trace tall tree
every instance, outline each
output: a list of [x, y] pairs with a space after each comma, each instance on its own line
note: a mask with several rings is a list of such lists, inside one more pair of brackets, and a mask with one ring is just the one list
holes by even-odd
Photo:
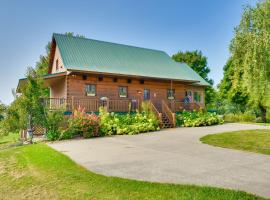
[[[247, 6], [244, 10], [239, 26], [235, 30], [235, 34], [230, 46], [232, 68], [230, 70], [232, 74], [231, 81], [231, 90], [239, 91], [247, 96], [248, 96], [248, 103], [251, 107], [258, 108], [260, 111], [263, 122], [266, 120], [266, 112], [270, 105], [270, 0], [265, 0], [260, 2], [254, 7]], [[223, 86], [227, 82], [225, 78], [224, 80]], [[229, 69], [225, 69], [225, 74]]]
[[[40, 97], [48, 96], [49, 94], [48, 89], [44, 87], [43, 80], [43, 76], [48, 73], [49, 60], [50, 54], [50, 50], [51, 43], [49, 42], [46, 46], [46, 54], [40, 56], [39, 60], [34, 68], [29, 67], [26, 72], [26, 76], [27, 78], [25, 86], [22, 89], [20, 97], [15, 95], [15, 99], [8, 108], [6, 112], [6, 117], [1, 123], [0, 130], [0, 134], [7, 134], [10, 132], [14, 132], [26, 128], [29, 114], [30, 116], [31, 114], [34, 124], [38, 124], [43, 125], [44, 123], [44, 109], [40, 102]], [[70, 32], [64, 33], [70, 36], [74, 36], [74, 34]], [[77, 37], [82, 37], [84, 36], [76, 34]]]
[[222, 101], [226, 104], [232, 104], [230, 105], [234, 107], [235, 112], [240, 112], [238, 111], [244, 112], [247, 108], [248, 99], [248, 95], [246, 91], [243, 87], [243, 81], [239, 80], [238, 84], [233, 85], [233, 81], [235, 76], [235, 68], [232, 57], [231, 59], [230, 57], [223, 69], [224, 73], [223, 78], [218, 86], [219, 91], [220, 101]]
[[186, 63], [204, 79], [211, 85], [211, 87], [207, 87], [206, 90], [206, 94], [205, 99], [206, 105], [208, 105], [214, 103], [216, 96], [216, 92], [212, 86], [213, 86], [213, 81], [212, 79], [208, 77], [210, 70], [207, 63], [207, 57], [203, 56], [202, 52], [197, 50], [193, 51], [188, 51], [184, 52], [180, 51], [172, 56], [172, 60], [173, 59], [177, 62], [182, 62]]
[[6, 107], [0, 100], [0, 122], [4, 117], [6, 109]]
[[51, 42], [48, 42], [45, 48], [46, 52], [46, 54], [44, 55], [40, 55], [39, 60], [40, 61], [36, 62], [36, 68], [35, 66], [36, 73], [38, 76], [42, 76], [47, 74], [48, 73], [48, 69], [49, 63], [51, 46]]

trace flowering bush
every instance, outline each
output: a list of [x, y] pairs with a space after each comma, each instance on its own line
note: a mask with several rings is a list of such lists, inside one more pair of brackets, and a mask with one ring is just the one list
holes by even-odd
[[205, 112], [202, 111], [196, 112], [197, 111], [191, 112], [184, 111], [179, 114], [176, 115], [177, 126], [192, 127], [204, 126], [208, 126], [218, 124], [223, 124], [224, 122], [217, 114], [213, 113]]
[[73, 115], [69, 120], [68, 123], [68, 127], [66, 135], [68, 136], [73, 135], [79, 134], [85, 138], [89, 138], [94, 136], [98, 136], [99, 117], [97, 115], [93, 114], [88, 114], [86, 113], [84, 108], [80, 107], [76, 110], [74, 110]]
[[154, 114], [150, 112], [143, 112], [141, 113], [137, 112], [136, 114], [118, 115], [114, 113], [110, 113], [106, 112], [107, 111], [102, 108], [100, 108], [100, 133], [103, 135], [113, 135], [117, 134], [119, 135], [128, 134], [132, 135], [133, 134], [139, 134], [137, 133], [152, 131], [159, 130], [159, 122]]
[[124, 115], [120, 115], [113, 113], [108, 113], [102, 106], [100, 109], [99, 116], [92, 114], [87, 114], [84, 108], [80, 107], [76, 110], [74, 110], [73, 114], [68, 121], [68, 125], [67, 129], [63, 129], [59, 131], [57, 135], [51, 134], [55, 139], [72, 139], [75, 135], [79, 135], [85, 138], [89, 138], [95, 136], [111, 135], [122, 134], [139, 134], [137, 133], [159, 130], [159, 121], [155, 115], [151, 111], [146, 104], [141, 113], [137, 112], [134, 114], [129, 113]]

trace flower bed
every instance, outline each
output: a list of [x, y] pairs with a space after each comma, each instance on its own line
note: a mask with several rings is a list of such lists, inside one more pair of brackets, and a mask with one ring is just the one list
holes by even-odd
[[96, 114], [88, 114], [86, 113], [84, 108], [79, 107], [78, 110], [75, 110], [72, 116], [68, 121], [68, 127], [63, 133], [60, 139], [69, 139], [79, 134], [81, 136], [85, 138], [89, 138], [94, 136], [98, 136], [98, 130], [100, 119]]
[[70, 139], [76, 136], [80, 136], [86, 138], [109, 135], [122, 135], [127, 134], [131, 135], [140, 133], [144, 132], [155, 131], [160, 129], [159, 125], [159, 121], [155, 115], [149, 109], [145, 109], [141, 112], [122, 114], [108, 113], [104, 108], [100, 108], [99, 115], [86, 113], [84, 108], [79, 107], [76, 111], [75, 109], [68, 121], [66, 129], [60, 128], [56, 132], [61, 134], [54, 135], [51, 137], [46, 136], [49, 140], [53, 140]]
[[183, 112], [177, 114], [176, 117], [177, 126], [182, 127], [192, 127], [207, 126], [219, 124], [223, 124], [224, 122], [224, 120], [220, 118], [217, 114], [213, 113], [205, 112], [201, 111], [197, 112], [196, 111], [192, 112], [183, 111]]

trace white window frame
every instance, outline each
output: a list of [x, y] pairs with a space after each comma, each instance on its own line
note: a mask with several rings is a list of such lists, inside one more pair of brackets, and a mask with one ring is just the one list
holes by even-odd
[[[94, 84], [86, 84], [85, 87], [85, 92], [86, 96], [91, 96], [89, 97], [93, 96], [92, 97], [96, 96], [97, 91], [96, 90], [96, 85]], [[94, 94], [93, 91], [90, 91], [93, 89], [91, 87], [95, 88], [94, 89]]]

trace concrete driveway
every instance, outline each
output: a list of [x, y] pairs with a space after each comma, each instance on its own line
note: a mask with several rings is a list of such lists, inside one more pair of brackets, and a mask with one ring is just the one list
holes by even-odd
[[230, 188], [255, 193], [261, 196], [270, 197], [270, 156], [215, 147], [203, 144], [198, 139], [204, 135], [223, 132], [227, 131], [268, 128], [263, 126], [242, 124], [227, 124], [217, 126], [193, 128], [182, 128], [168, 129], [158, 132], [129, 136], [120, 136], [74, 140], [52, 143], [48, 145], [65, 154], [81, 165], [94, 172], [105, 175], [122, 177], [126, 178], [158, 182], [165, 182], [187, 184], [207, 185], [225, 188]]

